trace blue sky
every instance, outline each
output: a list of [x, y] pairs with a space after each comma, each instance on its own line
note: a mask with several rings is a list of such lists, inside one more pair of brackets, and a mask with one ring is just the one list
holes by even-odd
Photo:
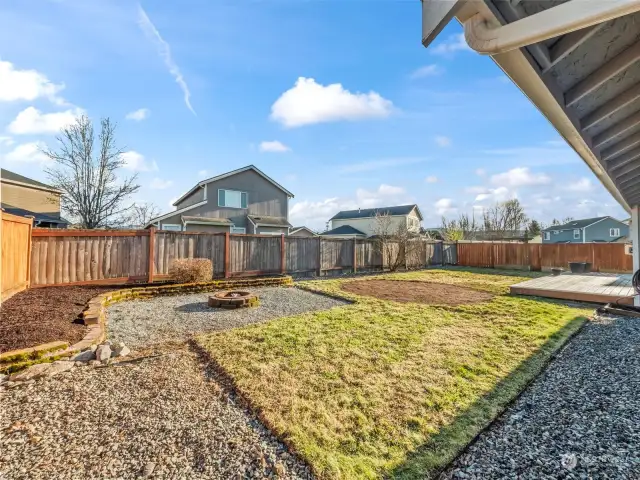
[[171, 211], [170, 203], [201, 179], [253, 163], [296, 195], [290, 205], [291, 223], [323, 228], [327, 219], [340, 209], [410, 203], [419, 203], [427, 226], [439, 226], [441, 216], [476, 211], [513, 196], [523, 201], [529, 215], [544, 221], [567, 216], [583, 217], [607, 214], [627, 218], [622, 210], [559, 135], [490, 59], [465, 49], [459, 24], [452, 22], [428, 50], [421, 45], [420, 1], [218, 1], [146, 2], [63, 0], [4, 0], [0, 6], [0, 157], [3, 167], [45, 181], [41, 145], [55, 146], [55, 131], [82, 112], [95, 120], [107, 116], [118, 122], [117, 138], [126, 151], [127, 173], [138, 172], [141, 189], [134, 201], [156, 203], [163, 212]]

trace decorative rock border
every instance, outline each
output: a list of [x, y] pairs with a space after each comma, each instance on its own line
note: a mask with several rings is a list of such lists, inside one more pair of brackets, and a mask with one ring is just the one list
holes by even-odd
[[198, 283], [176, 284], [127, 288], [101, 294], [89, 300], [86, 310], [82, 314], [84, 324], [88, 326], [88, 331], [81, 341], [69, 346], [67, 342], [52, 342], [24, 349], [11, 351], [0, 354], [0, 373], [11, 373], [36, 363], [52, 362], [64, 357], [68, 357], [88, 349], [105, 341], [106, 337], [106, 306], [119, 302], [139, 298], [151, 298], [156, 296], [175, 295], [205, 292], [222, 289], [226, 290], [247, 287], [290, 286], [294, 283], [292, 277], [285, 275], [260, 278], [244, 278], [224, 280], [216, 280]]

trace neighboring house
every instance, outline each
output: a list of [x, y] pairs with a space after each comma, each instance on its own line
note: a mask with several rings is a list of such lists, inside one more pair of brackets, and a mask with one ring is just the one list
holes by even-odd
[[419, 234], [421, 230], [421, 223], [423, 219], [421, 212], [416, 204], [409, 205], [362, 209], [339, 212], [330, 219], [331, 227], [328, 231], [322, 233], [322, 235], [356, 237], [360, 236], [369, 237], [376, 234], [376, 215], [388, 215], [392, 217], [390, 229], [392, 233], [396, 231], [403, 225], [411, 232]]
[[559, 243], [578, 243], [601, 242], [616, 242], [629, 236], [629, 225], [608, 216], [578, 220], [574, 220], [561, 225], [553, 225], [542, 230], [542, 244]]
[[60, 199], [62, 192], [54, 187], [4, 169], [0, 169], [0, 197], [2, 210], [8, 213], [25, 217], [34, 217], [34, 227], [49, 228], [67, 228], [68, 222], [60, 217]]
[[218, 233], [222, 232], [256, 234], [287, 234], [291, 226], [288, 220], [288, 202], [294, 195], [254, 166], [251, 165], [201, 181], [173, 203], [177, 210], [152, 219], [146, 227], [155, 226], [161, 230]]
[[307, 227], [305, 226], [302, 226], [298, 227], [292, 227], [289, 232], [289, 236], [308, 237], [314, 237], [318, 236], [318, 234]]

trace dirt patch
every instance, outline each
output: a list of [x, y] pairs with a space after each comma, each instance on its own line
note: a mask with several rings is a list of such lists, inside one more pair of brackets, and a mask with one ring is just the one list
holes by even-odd
[[67, 341], [71, 344], [81, 340], [85, 333], [86, 328], [82, 323], [73, 323], [84, 309], [87, 302], [93, 297], [106, 291], [117, 289], [119, 287], [90, 287], [71, 286], [61, 287], [32, 288], [16, 294], [0, 305], [0, 353], [16, 349], [26, 348], [53, 341]]
[[357, 281], [346, 282], [342, 285], [342, 289], [348, 292], [364, 296], [369, 296], [381, 299], [406, 303], [410, 302], [441, 305], [454, 305], [478, 303], [490, 300], [494, 296], [489, 293], [458, 286], [445, 284], [414, 281], [370, 280], [361, 280]]

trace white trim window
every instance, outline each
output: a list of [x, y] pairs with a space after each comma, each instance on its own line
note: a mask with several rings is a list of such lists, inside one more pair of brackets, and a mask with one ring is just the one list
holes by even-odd
[[543, 232], [544, 238], [543, 236], [544, 240], [550, 240], [550, 232]]
[[610, 237], [620, 237], [620, 228], [610, 228]]
[[243, 192], [234, 190], [222, 189], [218, 189], [218, 207], [237, 208], [241, 208], [246, 209], [248, 205], [248, 196], [247, 192]]
[[230, 229], [230, 233], [235, 234], [246, 234], [246, 228], [240, 227], [231, 227]]
[[580, 229], [574, 229], [573, 232], [573, 238], [576, 239], [580, 239]]
[[182, 225], [180, 224], [173, 224], [161, 223], [161, 230], [168, 231], [182, 231]]

